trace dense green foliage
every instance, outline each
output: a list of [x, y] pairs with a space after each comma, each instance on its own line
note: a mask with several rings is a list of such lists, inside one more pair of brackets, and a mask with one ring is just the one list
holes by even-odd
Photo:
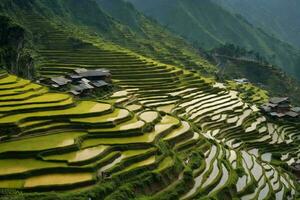
[[199, 58], [199, 52], [179, 37], [171, 33], [165, 28], [161, 27], [156, 21], [146, 17], [141, 13], [135, 9], [133, 5], [123, 0], [97, 0], [100, 7], [107, 13], [124, 25], [130, 30], [130, 33], [126, 33], [125, 38], [113, 38], [112, 41], [139, 53], [156, 59], [164, 63], [174, 64], [198, 70], [205, 74], [212, 74], [215, 70], [215, 68]]
[[25, 30], [20, 26], [12, 22], [9, 18], [4, 16], [0, 16], [0, 66], [14, 73], [24, 77], [30, 77], [34, 76], [34, 70], [31, 55], [24, 49], [25, 43]]
[[126, 25], [135, 31], [142, 34], [143, 30], [143, 24], [146, 20], [141, 14], [136, 11], [132, 4], [124, 2], [123, 0], [110, 0], [112, 1], [106, 0], [97, 0], [98, 5], [106, 12], [110, 15], [115, 19], [119, 21], [123, 24]]
[[300, 7], [300, 2], [297, 0], [281, 1], [283, 0], [218, 0], [212, 0], [215, 2], [224, 7], [233, 13], [237, 13], [241, 15], [253, 24], [263, 29], [269, 33], [274, 35], [284, 41], [288, 42], [292, 45], [296, 47], [300, 48], [300, 40], [299, 36], [300, 30], [300, 21], [299, 23], [300, 15], [299, 11]]
[[300, 52], [287, 43], [285, 43], [264, 31], [247, 22], [241, 15], [235, 15], [225, 10], [221, 7], [215, 4], [210, 0], [203, 0], [199, 1], [193, 0], [154, 0], [150, 1], [146, 0], [129, 0], [139, 9], [147, 15], [152, 17], [173, 31], [181, 35], [196, 45], [206, 49], [210, 49], [226, 43], [232, 43], [260, 53], [272, 63], [282, 67], [287, 72], [299, 79], [300, 75], [299, 65], [300, 61]]

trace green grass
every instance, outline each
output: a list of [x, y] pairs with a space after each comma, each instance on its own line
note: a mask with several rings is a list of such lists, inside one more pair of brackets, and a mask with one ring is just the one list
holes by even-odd
[[233, 81], [228, 81], [227, 84], [228, 88], [232, 90], [235, 90], [239, 92], [239, 97], [243, 99], [243, 100], [247, 102], [252, 103], [262, 104], [268, 101], [269, 97], [269, 93], [265, 90], [261, 89], [258, 87], [250, 83], [240, 84], [237, 83]]
[[5, 113], [16, 112], [16, 111], [20, 112], [26, 110], [32, 110], [44, 108], [52, 109], [56, 107], [65, 107], [73, 105], [74, 102], [72, 98], [70, 97], [67, 98], [69, 99], [64, 99], [59, 102], [57, 102], [51, 103], [53, 102], [40, 103], [34, 104], [34, 103], [27, 105], [14, 105], [6, 107], [0, 107], [0, 113]]
[[154, 156], [152, 156], [150, 157], [145, 160], [138, 162], [137, 162], [132, 165], [131, 165], [128, 167], [120, 171], [115, 174], [114, 175], [116, 176], [126, 172], [134, 170], [138, 168], [150, 165], [155, 163], [156, 159], [156, 157]]
[[24, 185], [24, 180], [20, 179], [21, 180], [0, 180], [0, 188], [14, 189], [18, 189], [23, 187]]
[[122, 154], [123, 157], [126, 158], [134, 157], [135, 156], [144, 154], [148, 152], [154, 151], [157, 149], [153, 148], [149, 148], [151, 149], [141, 149], [131, 150], [123, 151]]
[[83, 144], [81, 145], [84, 147], [88, 147], [97, 145], [101, 144], [106, 145], [127, 144], [147, 143], [151, 143], [154, 142], [155, 138], [167, 131], [171, 130], [175, 126], [177, 126], [179, 122], [176, 118], [170, 116], [166, 116], [164, 117], [163, 117], [162, 121], [156, 125], [155, 124], [154, 130], [148, 133], [144, 133], [143, 135], [139, 136], [131, 137], [103, 138], [93, 138], [84, 140]]
[[0, 159], [1, 167], [0, 175], [23, 174], [22, 173], [26, 174], [28, 172], [35, 170], [45, 169], [49, 169], [59, 167], [67, 167], [67, 165], [63, 163], [43, 162], [45, 161], [43, 161], [30, 158], [28, 159]]
[[84, 161], [95, 158], [96, 157], [100, 155], [106, 150], [110, 147], [107, 146], [95, 146], [97, 147], [88, 148], [79, 150], [79, 151], [62, 154], [56, 155], [44, 156], [43, 159], [48, 160], [61, 161], [59, 160], [66, 161], [69, 163], [75, 163]]
[[155, 172], [159, 172], [164, 170], [168, 168], [173, 166], [174, 164], [174, 162], [172, 158], [171, 157], [167, 157], [165, 158], [160, 162], [158, 167], [156, 167], [158, 168], [153, 171]]
[[94, 134], [100, 133], [98, 134], [105, 133], [113, 133], [124, 132], [133, 130], [140, 129], [145, 125], [145, 122], [142, 121], [137, 119], [136, 117], [135, 117], [130, 120], [129, 120], [124, 123], [118, 125], [112, 128], [93, 129], [89, 129], [89, 133], [96, 133]]
[[44, 186], [48, 186], [48, 187], [52, 185], [54, 186], [61, 185], [66, 185], [78, 183], [82, 182], [91, 181], [93, 180], [93, 175], [90, 173], [73, 173], [71, 174], [65, 173], [63, 174], [56, 174], [42, 175], [33, 177], [26, 179], [24, 184], [24, 188], [30, 188]]
[[[32, 83], [30, 84], [29, 84], [23, 87], [13, 89], [5, 90], [0, 91], [0, 94], [2, 98], [0, 99], [6, 100], [4, 99], [9, 100], [9, 98], [11, 98], [11, 95], [18, 95], [18, 94], [34, 90], [37, 90], [42, 88], [42, 86], [37, 84]], [[5, 99], [5, 96], [10, 96], [10, 97], [6, 97]]]
[[[31, 104], [40, 103], [44, 103], [59, 102], [70, 98], [70, 96], [66, 94], [52, 93], [47, 93], [39, 96], [28, 99], [21, 101], [12, 101], [6, 102], [1, 103], [1, 107], [10, 106], [24, 105]], [[16, 96], [15, 94], [14, 97]]]
[[16, 83], [17, 79], [17, 77], [15, 76], [8, 76], [6, 77], [1, 79], [0, 81], [0, 85], [12, 84]]
[[186, 133], [187, 132], [191, 130], [191, 129], [190, 125], [186, 122], [182, 122], [182, 126], [179, 128], [173, 131], [165, 137], [162, 139], [167, 140], [172, 140], [172, 139], [177, 137], [181, 135]]
[[95, 123], [93, 124], [107, 123], [109, 122], [114, 123], [119, 120], [123, 120], [129, 117], [130, 117], [130, 113], [128, 110], [122, 109], [115, 109], [114, 112], [110, 113], [110, 114], [93, 117], [79, 118], [69, 119], [73, 122], [82, 123]]
[[67, 132], [62, 133], [43, 136], [39, 136], [25, 139], [20, 139], [20, 140], [2, 143], [0, 145], [0, 153], [9, 152], [17, 152], [36, 151], [40, 151], [44, 150], [57, 148], [70, 146], [75, 144], [76, 139], [86, 134], [85, 132], [69, 132], [65, 131]]
[[49, 116], [54, 117], [60, 117], [69, 116], [76, 115], [74, 116], [83, 115], [89, 115], [97, 113], [101, 113], [110, 111], [113, 107], [109, 104], [100, 103], [91, 101], [83, 101], [78, 103], [75, 107], [63, 110], [62, 110], [40, 111], [31, 113], [18, 114], [5, 117], [1, 119], [1, 123], [17, 123], [24, 119], [32, 117], [36, 118], [40, 117], [41, 118], [49, 118]]
[[21, 88], [31, 83], [29, 82], [31, 81], [27, 80], [21, 79], [23, 80], [20, 80], [14, 83], [5, 85], [2, 85], [0, 91], [2, 91], [14, 89]]

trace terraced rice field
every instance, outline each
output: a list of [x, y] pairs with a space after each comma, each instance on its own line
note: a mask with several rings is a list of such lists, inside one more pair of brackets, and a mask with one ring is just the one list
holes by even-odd
[[100, 48], [89, 44], [76, 49], [70, 46], [65, 39], [65, 32], [50, 29], [52, 33], [49, 40], [56, 44], [43, 44], [39, 52], [44, 59], [39, 72], [43, 76], [54, 76], [64, 74], [78, 67], [95, 68], [103, 67], [111, 70], [115, 84], [123, 88], [104, 101], [80, 101], [67, 94], [49, 92], [47, 88], [2, 72], [0, 83], [0, 188], [12, 188], [27, 191], [36, 191], [67, 190], [97, 184], [115, 183], [101, 195], [113, 199], [117, 193], [126, 189], [129, 183], [135, 189], [132, 195], [146, 195], [158, 199], [162, 198], [199, 199], [206, 197], [221, 199], [294, 199], [299, 190], [295, 177], [290, 173], [288, 165], [299, 161], [299, 125], [290, 123], [282, 124], [268, 120], [260, 113], [256, 106], [244, 102], [236, 92], [215, 86], [215, 82], [204, 78], [196, 74], [174, 66], [165, 65], [129, 52]]
[[[135, 113], [125, 108], [117, 108], [109, 103], [90, 101], [78, 101], [68, 94], [48, 92], [47, 87], [44, 94], [37, 93], [24, 99], [16, 100], [13, 95], [6, 96], [1, 105], [7, 105], [7, 110], [1, 110], [0, 128], [1, 126], [0, 161], [1, 165], [0, 182], [0, 188], [22, 189], [26, 191], [64, 189], [80, 187], [103, 181], [107, 178], [112, 179], [119, 177], [125, 177], [136, 171], [149, 169], [166, 170], [171, 170], [174, 166], [168, 164], [166, 157], [156, 145], [160, 139], [165, 137], [169, 141], [181, 134], [188, 132], [190, 127], [186, 122], [182, 124], [180, 119], [173, 116], [160, 113], [154, 110], [149, 110]], [[1, 78], [1, 93], [5, 94], [6, 90], [25, 81], [7, 74]], [[33, 93], [37, 90], [28, 91], [24, 85], [23, 89], [18, 87], [18, 95], [22, 94], [26, 96], [28, 92]], [[21, 105], [28, 106], [21, 112], [15, 112], [15, 107]], [[69, 98], [70, 103], [64, 106], [60, 104]], [[48, 105], [52, 105], [50, 112]]]
[[[28, 84], [18, 87], [18, 95], [22, 94], [28, 98], [16, 100], [12, 94], [7, 96], [6, 101], [2, 101], [1, 111], [0, 126], [8, 132], [2, 132], [1, 136], [4, 141], [0, 143], [1, 170], [0, 179], [0, 188], [12, 188], [31, 191], [74, 188], [120, 178], [125, 179], [143, 172], [151, 171], [162, 174], [175, 170], [175, 178], [168, 181], [171, 186], [163, 185], [155, 195], [160, 195], [172, 190], [178, 184], [190, 185], [179, 195], [181, 199], [191, 199], [203, 196], [220, 197], [224, 194], [243, 199], [268, 199], [276, 195], [276, 199], [284, 199], [288, 196], [293, 197], [297, 191], [297, 186], [294, 178], [289, 172], [277, 165], [272, 165], [273, 154], [277, 155], [284, 146], [285, 151], [280, 162], [285, 163], [298, 160], [298, 154], [294, 151], [299, 145], [295, 138], [299, 132], [292, 124], [283, 126], [269, 122], [261, 115], [255, 107], [242, 102], [235, 92], [214, 88], [213, 84], [183, 70], [179, 76], [179, 82], [170, 82], [172, 88], [165, 84], [156, 89], [149, 84], [152, 90], [160, 91], [158, 96], [135, 83], [122, 85], [122, 80], [118, 82], [125, 90], [113, 94], [108, 102], [121, 102], [116, 105], [103, 102], [83, 101], [74, 100], [70, 95], [50, 92], [45, 88], [42, 94], [35, 90], [27, 90]], [[1, 94], [15, 85], [21, 85], [24, 81], [7, 74], [1, 81]], [[163, 141], [171, 146], [169, 150], [177, 153], [170, 157], [163, 152], [159, 144]], [[192, 165], [192, 179], [187, 181], [182, 172], [187, 170]], [[199, 162], [195, 163], [190, 161], [195, 152], [199, 152]], [[27, 106], [21, 113], [15, 112], [17, 106]], [[66, 98], [71, 102], [66, 105], [62, 105]], [[28, 92], [37, 94], [27, 97]], [[176, 76], [170, 72], [169, 77]], [[47, 110], [51, 104], [51, 112]], [[181, 169], [174, 170], [179, 165]], [[58, 180], [53, 185], [53, 179]], [[167, 109], [160, 109], [166, 105]], [[178, 159], [179, 163], [173, 163]]]

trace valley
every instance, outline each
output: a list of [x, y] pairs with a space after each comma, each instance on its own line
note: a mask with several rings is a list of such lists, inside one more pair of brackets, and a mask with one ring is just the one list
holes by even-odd
[[[268, 100], [268, 94], [254, 85], [238, 92], [236, 87], [219, 83], [213, 75], [217, 71], [217, 67], [181, 38], [161, 29], [164, 40], [156, 39], [143, 28], [145, 36], [139, 36], [127, 27], [95, 7], [96, 1], [88, 0], [83, 3], [77, 0], [54, 0], [50, 3], [45, 0], [31, 0], [21, 3], [16, 0], [5, 0], [0, 5], [1, 13], [10, 17], [26, 30], [27, 43], [24, 47], [29, 49], [35, 64], [35, 78], [18, 76], [5, 66], [0, 72], [0, 199], [32, 200], [141, 199], [295, 199], [299, 198], [299, 180], [294, 169], [300, 162], [300, 120], [271, 118], [260, 111], [260, 105]], [[114, 89], [98, 96], [77, 96], [65, 91], [51, 88], [37, 82], [41, 78], [51, 78], [66, 75], [81, 67], [89, 70], [103, 68], [110, 71]], [[86, 22], [84, 16], [75, 15], [78, 10], [90, 9], [95, 11], [94, 19], [101, 19], [101, 25]]]

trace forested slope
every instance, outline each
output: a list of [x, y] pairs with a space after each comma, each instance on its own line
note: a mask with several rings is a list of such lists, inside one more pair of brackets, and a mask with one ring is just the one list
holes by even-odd
[[197, 1], [195, 0], [155, 0], [151, 1], [143, 0], [130, 0], [137, 8], [148, 16], [152, 17], [171, 30], [187, 39], [191, 42], [205, 49], [209, 49], [217, 47], [226, 43], [231, 43], [260, 53], [268, 59], [272, 63], [282, 68], [282, 69], [298, 79], [300, 79], [300, 72], [299, 68], [300, 60], [300, 54], [299, 50], [275, 37], [269, 32], [249, 23], [242, 15], [238, 15], [230, 12], [221, 7], [210, 0]]

